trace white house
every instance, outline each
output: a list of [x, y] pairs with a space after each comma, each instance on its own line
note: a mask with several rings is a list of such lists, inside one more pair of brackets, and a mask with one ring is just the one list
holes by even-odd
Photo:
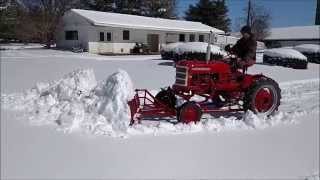
[[89, 52], [103, 54], [113, 53], [120, 54], [127, 54], [134, 47], [136, 43], [143, 43], [147, 45], [152, 52], [159, 52], [161, 44], [176, 42], [182, 42], [198, 41], [207, 42], [211, 30], [215, 34], [224, 34], [224, 31], [205, 25], [199, 22], [195, 22], [179, 20], [171, 20], [167, 19], [146, 17], [133, 15], [93, 11], [77, 9], [72, 9], [65, 14], [57, 35], [57, 48], [64, 48], [81, 47]]
[[290, 27], [272, 28], [270, 31], [270, 35], [265, 38], [264, 41], [267, 47], [277, 47], [290, 46], [294, 46], [302, 44], [320, 44], [320, 28], [319, 24], [314, 26], [296, 26]]

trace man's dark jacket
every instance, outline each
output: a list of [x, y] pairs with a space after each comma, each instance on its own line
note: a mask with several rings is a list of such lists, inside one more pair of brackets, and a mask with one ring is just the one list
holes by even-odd
[[239, 40], [237, 42], [232, 48], [231, 51], [237, 55], [240, 58], [245, 61], [256, 60], [256, 53], [257, 43], [255, 38], [252, 34], [248, 39], [243, 38], [243, 37]]

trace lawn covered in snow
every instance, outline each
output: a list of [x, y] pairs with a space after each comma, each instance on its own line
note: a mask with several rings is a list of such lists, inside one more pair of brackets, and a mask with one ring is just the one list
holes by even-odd
[[[104, 117], [114, 117], [110, 122], [116, 121], [121, 114], [116, 114], [118, 109], [112, 108], [112, 98], [103, 95], [115, 89], [126, 89], [132, 83], [134, 88], [146, 88], [156, 91], [160, 88], [173, 84], [175, 72], [171, 61], [160, 60], [160, 56], [102, 56], [85, 53], [78, 54], [54, 50], [34, 49], [1, 51], [1, 93], [3, 102], [9, 106], [1, 108], [1, 178], [150, 178], [280, 178], [305, 178], [319, 173], [319, 65], [310, 63], [307, 70], [297, 70], [260, 64], [261, 56], [258, 63], [249, 70], [250, 73], [262, 73], [278, 81], [282, 90], [282, 101], [279, 112], [270, 122], [250, 114], [240, 121], [235, 116], [225, 117], [213, 117], [209, 115], [204, 117], [202, 123], [195, 125], [174, 125], [165, 121], [160, 122], [149, 122], [129, 128], [124, 136], [113, 137], [113, 127], [97, 126], [104, 121], [97, 117], [83, 118], [81, 122], [69, 121], [89, 114], [72, 114], [71, 109], [78, 109], [85, 106], [93, 113], [100, 110]], [[58, 107], [65, 107], [52, 112], [52, 116], [48, 116], [48, 104], [59, 101]], [[18, 106], [16, 97], [21, 97], [21, 102], [31, 111], [12, 111]], [[61, 122], [50, 122], [50, 118], [58, 115], [63, 117]], [[108, 82], [121, 88], [103, 89]], [[87, 105], [91, 102], [101, 103], [98, 109]], [[89, 127], [100, 127], [99, 131], [87, 131]], [[24, 101], [27, 94], [33, 101]], [[128, 98], [126, 93], [117, 98]], [[83, 129], [73, 125], [83, 125]]]

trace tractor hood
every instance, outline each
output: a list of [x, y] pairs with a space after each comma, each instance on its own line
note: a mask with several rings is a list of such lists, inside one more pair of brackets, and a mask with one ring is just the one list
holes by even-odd
[[201, 75], [201, 72], [208, 73], [226, 73], [230, 72], [230, 65], [224, 62], [220, 61], [211, 61], [207, 63], [203, 61], [197, 61], [199, 60], [192, 61], [188, 60], [184, 60], [179, 62], [176, 64], [176, 67], [185, 67], [190, 71], [194, 72], [195, 73], [200, 73]]

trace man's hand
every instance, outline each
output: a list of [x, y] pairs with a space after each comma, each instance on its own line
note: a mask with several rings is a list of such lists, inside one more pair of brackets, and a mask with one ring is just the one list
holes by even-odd
[[231, 49], [231, 44], [227, 44], [229, 45], [226, 45], [224, 49], [226, 50], [224, 51], [231, 53], [232, 47]]
[[256, 63], [255, 62], [254, 60], [250, 60], [246, 59], [237, 58], [237, 63], [240, 68], [251, 66]]
[[239, 67], [244, 67], [247, 63], [245, 62], [247, 61], [240, 58], [237, 58], [237, 63]]

